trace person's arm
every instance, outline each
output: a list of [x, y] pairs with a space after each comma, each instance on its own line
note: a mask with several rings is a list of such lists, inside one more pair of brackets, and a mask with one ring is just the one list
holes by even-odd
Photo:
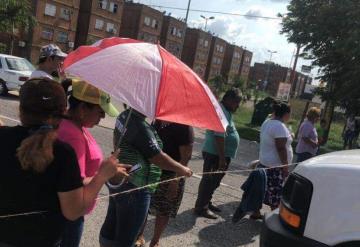
[[75, 220], [84, 215], [89, 207], [91, 206], [96, 199], [99, 192], [103, 186], [105, 182], [117, 173], [121, 173], [124, 177], [129, 175], [126, 173], [126, 168], [120, 165], [117, 160], [117, 151], [107, 159], [103, 161], [99, 170], [97, 174], [93, 178], [88, 185], [72, 190], [63, 192], [58, 192], [61, 210], [64, 217], [70, 220]]
[[[275, 143], [276, 149], [280, 159], [282, 165], [288, 165], [287, 149], [286, 148], [287, 138], [275, 138]], [[286, 177], [288, 173], [288, 167], [286, 166], [283, 169]]]
[[176, 173], [180, 176], [185, 176], [190, 177], [192, 176], [192, 172], [189, 168], [182, 165], [174, 160], [168, 155], [162, 151], [160, 151], [160, 152], [151, 158], [149, 158], [149, 161], [155, 165], [156, 165], [162, 169], [172, 171]]
[[305, 143], [313, 147], [314, 148], [318, 147], [319, 143], [313, 140], [312, 140], [308, 137], [304, 137], [302, 138]]

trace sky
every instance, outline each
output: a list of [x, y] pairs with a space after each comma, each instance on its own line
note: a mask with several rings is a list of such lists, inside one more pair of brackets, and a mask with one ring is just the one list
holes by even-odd
[[[252, 63], [257, 62], [263, 62], [270, 59], [270, 54], [267, 50], [276, 51], [272, 57], [272, 61], [286, 67], [290, 66], [295, 49], [295, 45], [288, 43], [286, 37], [280, 34], [281, 24], [281, 19], [262, 19], [237, 16], [190, 11], [188, 22], [188, 26], [198, 28], [204, 28], [206, 21], [199, 16], [203, 15], [207, 17], [213, 16], [216, 18], [208, 21], [207, 29], [231, 43], [245, 47], [254, 53]], [[287, 13], [286, 7], [290, 0], [191, 0], [191, 4], [190, 9], [199, 10], [225, 12], [229, 13], [254, 15], [258, 16], [277, 17], [277, 13]], [[136, 2], [152, 5], [166, 6], [161, 8], [156, 8], [162, 11], [171, 12], [172, 17], [181, 18], [185, 18], [186, 11], [167, 9], [166, 7], [187, 8], [188, 0], [133, 0]], [[302, 65], [310, 65], [310, 61], [300, 59], [298, 63], [298, 71]]]

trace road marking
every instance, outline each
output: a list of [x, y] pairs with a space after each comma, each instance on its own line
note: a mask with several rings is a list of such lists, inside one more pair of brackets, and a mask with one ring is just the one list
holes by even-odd
[[0, 115], [0, 118], [12, 121], [19, 123], [20, 123], [20, 121], [16, 119], [12, 118], [2, 115]]

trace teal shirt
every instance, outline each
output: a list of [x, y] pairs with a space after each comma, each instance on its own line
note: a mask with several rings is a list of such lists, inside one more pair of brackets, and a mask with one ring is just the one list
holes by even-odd
[[229, 123], [229, 125], [228, 125], [225, 133], [220, 133], [209, 130], [206, 131], [205, 140], [202, 151], [206, 152], [211, 154], [218, 155], [215, 142], [215, 136], [225, 137], [224, 144], [225, 142], [225, 157], [234, 158], [236, 157], [236, 155], [240, 140], [240, 138], [233, 121], [231, 112], [230, 112], [221, 104], [220, 104], [225, 115]]

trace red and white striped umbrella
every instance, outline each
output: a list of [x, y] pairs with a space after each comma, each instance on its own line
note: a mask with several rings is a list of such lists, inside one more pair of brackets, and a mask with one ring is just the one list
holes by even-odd
[[124, 103], [152, 119], [158, 119], [217, 131], [224, 132], [228, 123], [224, 114], [219, 104], [209, 88], [189, 67], [159, 45], [147, 43], [131, 39], [115, 37], [101, 40], [90, 46], [82, 46], [70, 53], [64, 62], [64, 69], [67, 74], [81, 78], [108, 93], [115, 99]]

